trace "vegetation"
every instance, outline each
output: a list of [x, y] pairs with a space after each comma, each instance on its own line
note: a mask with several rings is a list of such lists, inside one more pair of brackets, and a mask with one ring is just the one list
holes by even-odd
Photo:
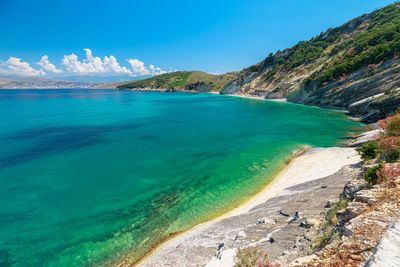
[[167, 73], [159, 75], [149, 78], [132, 81], [120, 84], [116, 87], [119, 89], [160, 89], [177, 88], [182, 89], [195, 90], [196, 86], [203, 85], [209, 88], [213, 91], [222, 89], [225, 84], [236, 77], [236, 73], [230, 73], [219, 75], [215, 75], [203, 72], [197, 71], [176, 71], [178, 72]]
[[400, 8], [398, 4], [393, 4], [372, 13], [368, 16], [363, 16], [357, 19], [356, 23], [362, 24], [365, 18], [367, 21], [365, 31], [356, 35], [348, 40], [335, 46], [329, 55], [338, 55], [342, 50], [347, 52], [343, 55], [336, 58], [332, 65], [327, 68], [325, 73], [321, 78], [321, 82], [327, 81], [352, 72], [362, 67], [365, 67], [371, 64], [377, 64], [383, 61], [394, 58], [400, 50]]
[[378, 153], [378, 144], [374, 141], [370, 140], [372, 141], [370, 141], [363, 143], [361, 148], [356, 148], [357, 152], [361, 155], [362, 159], [366, 160], [375, 159]]
[[[266, 82], [276, 81], [281, 75], [285, 75], [294, 69], [299, 68], [299, 73], [304, 68], [308, 70], [313, 69], [318, 65], [322, 65], [322, 67], [310, 77], [302, 82], [308, 86], [312, 82], [316, 82], [320, 85], [325, 85], [334, 80], [340, 79], [353, 72], [365, 67], [369, 67], [372, 69], [371, 73], [375, 75], [377, 71], [375, 65], [390, 59], [398, 59], [400, 56], [400, 3], [396, 2], [381, 9], [354, 19], [339, 27], [331, 29], [308, 41], [302, 41], [290, 48], [283, 51], [278, 51], [275, 55], [271, 53], [260, 63], [243, 70], [243, 72], [256, 72], [263, 73]], [[279, 69], [280, 74], [276, 75]]]
[[400, 113], [395, 115], [387, 118], [378, 122], [383, 131], [383, 132], [379, 139], [378, 144], [381, 152], [387, 162], [396, 162], [400, 157]]
[[378, 180], [377, 170], [378, 172], [382, 166], [380, 165], [378, 165], [373, 167], [367, 169], [367, 170], [365, 174], [365, 179], [368, 183], [371, 186], [377, 184]]
[[351, 199], [346, 198], [343, 194], [341, 195], [340, 196], [339, 201], [333, 205], [329, 211], [327, 213], [325, 217], [327, 225], [331, 225], [332, 226], [337, 224], [338, 220], [337, 216], [336, 215], [337, 211], [341, 210], [347, 207], [347, 205], [350, 200]]
[[[385, 160], [385, 162], [376, 166], [370, 168], [366, 171], [365, 175], [365, 179], [369, 184], [371, 186], [380, 183], [384, 182], [390, 184], [388, 185], [395, 183], [396, 178], [400, 176], [400, 164], [396, 162], [400, 159], [400, 115], [396, 109], [395, 115], [379, 121], [378, 123], [382, 130], [382, 134], [378, 139], [378, 150], [381, 154]], [[364, 150], [371, 155], [370, 151], [375, 150], [375, 145], [373, 145], [373, 150], [370, 145], [365, 146], [369, 148]]]
[[378, 178], [378, 183], [385, 183], [390, 186], [395, 185], [395, 179], [400, 176], [400, 168], [399, 164], [386, 164], [383, 166], [378, 170], [377, 170], [376, 174]]
[[257, 248], [249, 249], [241, 249], [239, 247], [236, 256], [237, 260], [236, 267], [278, 267], [281, 265], [277, 264], [271, 264], [267, 259], [268, 255], [262, 251]]

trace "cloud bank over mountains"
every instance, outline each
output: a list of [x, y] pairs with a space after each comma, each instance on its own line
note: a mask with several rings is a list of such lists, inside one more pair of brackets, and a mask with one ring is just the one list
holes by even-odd
[[14, 57], [10, 57], [7, 61], [0, 61], [0, 75], [11, 76], [40, 77], [44, 77], [48, 76], [53, 77], [60, 77], [70, 75], [77, 75], [82, 76], [86, 75], [123, 76], [137, 77], [146, 76], [152, 76], [170, 72], [150, 64], [147, 68], [143, 62], [137, 59], [128, 59], [126, 60], [130, 68], [125, 66], [121, 66], [117, 59], [112, 55], [102, 58], [94, 56], [89, 48], [84, 49], [87, 58], [80, 60], [76, 54], [64, 55], [61, 61], [62, 69], [57, 67], [51, 63], [47, 55], [41, 57], [40, 61], [32, 64], [22, 61], [22, 59]]

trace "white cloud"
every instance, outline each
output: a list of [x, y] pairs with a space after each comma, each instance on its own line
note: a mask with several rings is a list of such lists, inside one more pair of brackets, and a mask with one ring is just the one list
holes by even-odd
[[57, 69], [54, 64], [50, 63], [47, 55], [44, 55], [39, 62], [36, 63], [43, 69], [43, 70], [54, 73], [61, 73], [64, 72], [60, 69]]
[[42, 70], [37, 70], [31, 67], [29, 63], [25, 62], [21, 62], [21, 59], [19, 58], [14, 57], [10, 57], [7, 61], [0, 64], [0, 73], [3, 74], [7, 75], [28, 76], [36, 76], [45, 75], [46, 73]]
[[104, 67], [107, 73], [108, 72], [114, 72], [119, 73], [130, 74], [132, 73], [129, 69], [125, 67], [121, 67], [114, 56], [111, 55], [110, 57], [105, 56], [104, 59]]
[[163, 74], [168, 72], [166, 71], [165, 71], [158, 67], [153, 66], [155, 65], [150, 65], [149, 67], [151, 71], [151, 75], [154, 75], [152, 76]]
[[83, 49], [86, 53], [86, 57], [83, 61], [79, 61], [77, 56], [74, 54], [69, 55], [65, 55], [61, 62], [65, 66], [67, 71], [80, 74], [108, 73], [121, 74], [133, 74], [129, 69], [125, 67], [121, 67], [114, 56], [108, 56], [110, 57], [105, 56], [103, 61], [100, 57], [93, 57], [91, 49]]
[[145, 67], [143, 62], [142, 62], [137, 59], [129, 59], [128, 62], [131, 66], [133, 70], [133, 75], [136, 76], [141, 76], [150, 75], [150, 71]]
[[52, 74], [57, 77], [72, 74], [84, 75], [97, 74], [101, 74], [105, 76], [110, 75], [127, 75], [136, 77], [145, 76], [153, 76], [163, 74], [168, 72], [151, 64], [147, 66], [141, 61], [137, 59], [131, 59], [127, 60], [130, 66], [130, 67], [121, 66], [115, 57], [111, 55], [103, 58], [93, 56], [92, 51], [86, 47], [85, 51], [86, 57], [80, 60], [76, 54], [64, 55], [62, 59], [62, 63], [63, 69], [57, 67], [49, 61], [48, 55], [43, 55], [40, 59], [40, 61], [35, 63], [40, 67], [40, 69], [36, 69], [30, 66], [29, 62], [24, 62], [19, 58], [11, 57], [6, 61], [0, 62], [0, 74], [7, 75], [30, 76], [37, 76], [49, 74]]
[[144, 64], [144, 63], [137, 59], [129, 59], [128, 62], [131, 66], [133, 71], [133, 75], [136, 76], [142, 76], [151, 75], [153, 76], [163, 74], [168, 72], [163, 70], [162, 69], [151, 64], [147, 69]]

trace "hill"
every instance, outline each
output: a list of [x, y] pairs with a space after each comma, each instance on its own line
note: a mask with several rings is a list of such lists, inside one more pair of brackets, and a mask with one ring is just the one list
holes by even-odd
[[132, 81], [120, 84], [115, 87], [118, 89], [148, 89], [152, 90], [171, 89], [195, 91], [218, 91], [222, 89], [227, 82], [236, 78], [237, 73], [230, 73], [219, 75], [215, 75], [199, 71], [176, 71], [178, 72], [167, 73], [149, 78]]
[[221, 92], [227, 94], [242, 94], [263, 96], [267, 98], [287, 98], [289, 101], [319, 106], [348, 109], [352, 115], [361, 116], [363, 121], [375, 121], [388, 115], [400, 105], [400, 60], [400, 3], [396, 2], [379, 10], [358, 17], [337, 28], [329, 29], [308, 41], [302, 41], [290, 48], [269, 55], [262, 61], [241, 71], [236, 79], [228, 82]]

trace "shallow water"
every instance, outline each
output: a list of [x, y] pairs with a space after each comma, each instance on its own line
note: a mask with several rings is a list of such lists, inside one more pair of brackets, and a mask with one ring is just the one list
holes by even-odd
[[242, 203], [260, 190], [281, 169], [292, 150], [300, 145], [327, 146], [338, 145], [344, 135], [359, 124], [346, 119], [343, 112], [293, 104], [206, 94], [115, 91], [111, 90], [64, 89], [60, 90], [0, 90], [0, 196], [0, 266], [88, 266], [114, 262], [129, 252], [133, 261], [139, 258], [151, 247], [170, 234], [216, 216]]

